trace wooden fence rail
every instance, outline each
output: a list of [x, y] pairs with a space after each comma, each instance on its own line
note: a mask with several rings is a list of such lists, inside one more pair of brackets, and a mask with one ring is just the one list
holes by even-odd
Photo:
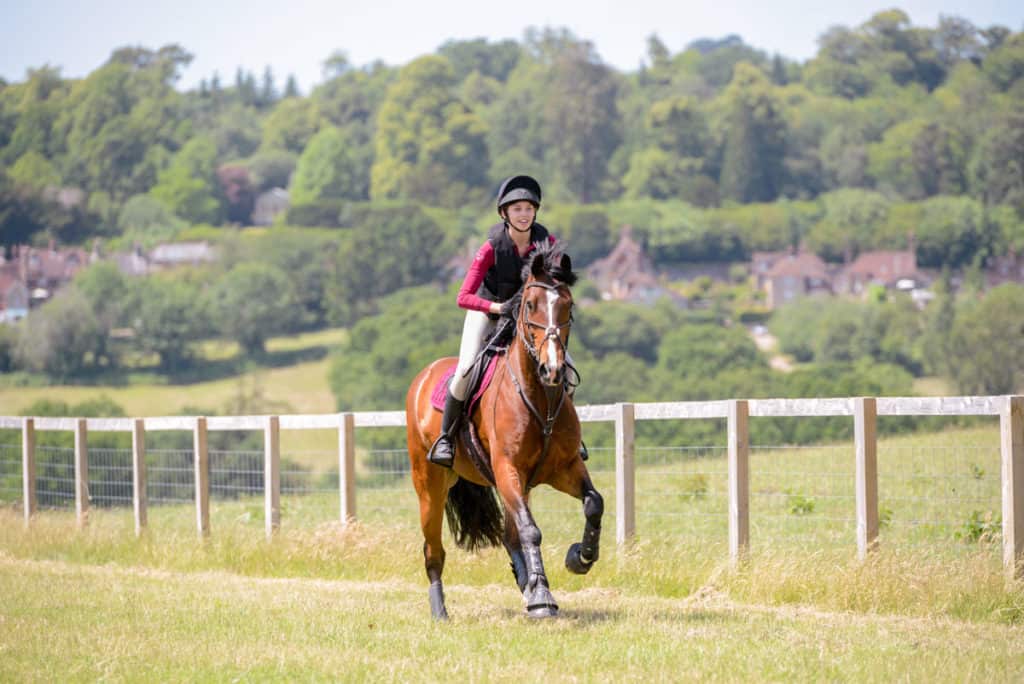
[[[877, 546], [879, 529], [877, 447], [877, 418], [881, 416], [949, 416], [988, 415], [1000, 418], [1001, 482], [1003, 565], [1010, 580], [1024, 579], [1024, 396], [973, 396], [969, 397], [909, 397], [729, 400], [693, 402], [626, 403], [577, 407], [577, 412], [583, 422], [613, 422], [615, 427], [616, 504], [616, 541], [626, 545], [635, 534], [635, 421], [647, 420], [725, 419], [727, 424], [729, 550], [733, 560], [741, 560], [749, 551], [749, 420], [764, 417], [850, 416], [854, 421], [857, 552], [862, 558]], [[145, 433], [153, 431], [187, 431], [193, 433], [195, 496], [198, 535], [210, 534], [209, 511], [210, 482], [207, 431], [232, 430], [263, 431], [266, 535], [271, 538], [280, 527], [280, 430], [337, 429], [338, 437], [340, 519], [344, 525], [356, 518], [355, 453], [355, 428], [404, 427], [404, 411], [308, 415], [117, 418], [61, 418], [0, 416], [0, 429], [21, 430], [24, 520], [28, 526], [37, 509], [35, 452], [37, 431], [72, 431], [75, 436], [75, 509], [79, 527], [88, 523], [88, 434], [92, 432], [127, 432], [132, 434], [133, 503], [136, 531], [141, 534], [146, 525]]]

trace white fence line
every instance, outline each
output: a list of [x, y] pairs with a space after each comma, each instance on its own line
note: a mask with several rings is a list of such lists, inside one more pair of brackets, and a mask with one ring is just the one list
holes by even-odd
[[[733, 560], [741, 559], [749, 550], [749, 422], [750, 418], [848, 416], [854, 420], [856, 467], [856, 509], [858, 554], [862, 557], [878, 545], [877, 417], [882, 416], [999, 416], [1000, 425], [1003, 560], [1008, 579], [1024, 579], [1024, 396], [964, 396], [956, 397], [911, 397], [766, 399], [610, 404], [577, 407], [582, 422], [613, 422], [615, 426], [616, 472], [616, 540], [626, 545], [635, 533], [635, 422], [646, 420], [681, 420], [726, 419], [729, 477], [729, 548]], [[75, 497], [78, 525], [85, 526], [88, 520], [88, 432], [125, 432], [133, 434], [133, 506], [138, 534], [146, 525], [146, 495], [143, 470], [146, 431], [185, 431], [193, 433], [197, 528], [200, 536], [209, 535], [209, 465], [207, 449], [207, 431], [260, 431], [264, 432], [266, 535], [271, 537], [280, 527], [280, 430], [329, 429], [338, 431], [340, 519], [346, 524], [356, 518], [354, 430], [360, 428], [405, 426], [405, 411], [385, 411], [309, 415], [115, 418], [69, 418], [0, 416], [0, 428], [22, 431], [23, 504], [26, 527], [36, 511], [35, 460], [36, 431], [72, 431], [75, 435]]]

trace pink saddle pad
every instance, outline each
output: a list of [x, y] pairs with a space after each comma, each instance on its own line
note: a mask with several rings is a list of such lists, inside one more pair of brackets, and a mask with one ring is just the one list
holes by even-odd
[[[439, 411], [443, 411], [449, 382], [456, 370], [456, 366], [453, 365], [442, 377], [435, 386], [432, 392], [431, 399], [431, 403], [434, 408]], [[489, 362], [479, 387], [472, 397], [466, 412], [471, 411], [473, 407], [485, 391], [493, 377], [497, 364], [499, 354], [495, 354]]]

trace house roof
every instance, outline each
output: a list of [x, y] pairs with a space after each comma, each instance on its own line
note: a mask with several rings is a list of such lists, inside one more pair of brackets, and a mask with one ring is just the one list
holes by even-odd
[[905, 276], [912, 276], [917, 274], [916, 254], [911, 250], [895, 251], [880, 250], [861, 253], [854, 262], [844, 270], [847, 275], [857, 275], [891, 280]]
[[587, 270], [590, 277], [596, 281], [614, 279], [622, 281], [628, 278], [635, 278], [638, 273], [647, 274], [651, 281], [656, 282], [656, 273], [651, 260], [644, 251], [642, 246], [633, 238], [631, 228], [627, 225], [623, 230], [617, 243], [608, 256], [593, 263]]
[[814, 253], [801, 251], [795, 254], [788, 254], [778, 259], [772, 266], [765, 275], [772, 278], [776, 277], [791, 276], [824, 279], [828, 277], [826, 263]]

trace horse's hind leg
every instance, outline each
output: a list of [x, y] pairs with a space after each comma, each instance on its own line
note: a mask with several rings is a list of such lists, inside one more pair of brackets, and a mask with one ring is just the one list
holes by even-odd
[[424, 540], [423, 550], [426, 574], [430, 583], [429, 596], [432, 616], [439, 620], [446, 620], [448, 616], [445, 605], [442, 576], [445, 560], [445, 552], [442, 541], [443, 516], [447, 492], [447, 483], [443, 473], [431, 473], [430, 476], [414, 480], [420, 503], [420, 519]]

